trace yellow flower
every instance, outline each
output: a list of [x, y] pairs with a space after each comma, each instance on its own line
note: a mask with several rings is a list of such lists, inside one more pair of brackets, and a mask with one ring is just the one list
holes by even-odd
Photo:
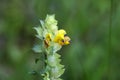
[[49, 33], [47, 34], [46, 35], [46, 40], [51, 41], [51, 34]]
[[66, 45], [70, 44], [70, 38], [67, 36], [65, 36], [64, 39], [64, 44]]
[[55, 42], [61, 45], [66, 45], [70, 44], [70, 39], [67, 35], [66, 37], [66, 31], [62, 29], [58, 31], [54, 39], [54, 43]]
[[51, 36], [51, 34], [49, 33], [47, 34], [46, 35], [46, 36], [44, 40], [44, 43], [47, 48], [50, 46]]

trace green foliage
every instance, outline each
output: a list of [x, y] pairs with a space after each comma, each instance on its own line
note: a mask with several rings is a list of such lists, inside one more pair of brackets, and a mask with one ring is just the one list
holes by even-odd
[[37, 53], [41, 53], [42, 51], [42, 46], [40, 45], [36, 45], [33, 47], [33, 51], [35, 51]]

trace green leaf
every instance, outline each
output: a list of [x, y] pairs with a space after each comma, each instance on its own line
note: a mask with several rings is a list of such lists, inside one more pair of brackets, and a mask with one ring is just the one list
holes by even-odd
[[37, 31], [37, 35], [36, 36], [42, 40], [43, 38], [43, 29], [39, 26], [40, 27], [35, 27], [33, 28]]
[[33, 51], [37, 53], [41, 53], [42, 52], [42, 48], [41, 45], [35, 45], [32, 49]]
[[63, 47], [57, 43], [54, 43], [53, 52], [55, 53], [61, 49]]
[[56, 58], [60, 58], [62, 56], [57, 53], [55, 53]]
[[43, 29], [45, 29], [44, 25], [44, 21], [42, 20], [40, 20], [41, 25]]

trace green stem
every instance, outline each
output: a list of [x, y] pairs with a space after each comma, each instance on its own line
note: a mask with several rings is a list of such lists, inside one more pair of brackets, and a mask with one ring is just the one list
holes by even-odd
[[110, 0], [110, 12], [109, 25], [109, 42], [108, 40], [109, 45], [108, 43], [109, 49], [108, 48], [109, 52], [108, 50], [109, 56], [108, 55], [109, 58], [109, 62], [108, 60], [109, 64], [109, 69], [108, 67], [109, 71], [109, 80], [111, 80], [111, 75], [112, 77], [111, 72], [111, 62], [112, 50], [112, 42], [111, 44], [112, 40], [111, 41], [112, 37], [112, 23], [113, 11], [113, 0]]

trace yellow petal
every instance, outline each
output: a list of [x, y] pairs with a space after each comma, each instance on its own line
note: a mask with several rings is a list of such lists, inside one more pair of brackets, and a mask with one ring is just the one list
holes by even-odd
[[66, 31], [62, 29], [61, 28], [58, 32], [58, 34], [60, 34], [65, 35], [66, 33]]

